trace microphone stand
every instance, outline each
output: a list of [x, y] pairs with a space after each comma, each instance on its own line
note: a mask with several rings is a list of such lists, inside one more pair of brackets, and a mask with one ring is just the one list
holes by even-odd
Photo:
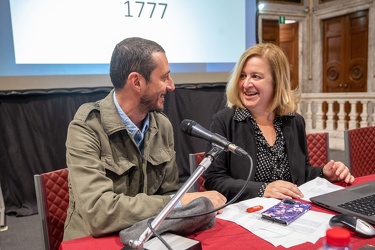
[[[220, 153], [224, 151], [224, 148], [213, 145], [213, 148], [207, 153], [205, 157], [200, 163], [197, 168], [184, 184], [177, 192], [172, 198], [169, 202], [164, 208], [151, 223], [152, 228], [156, 230], [161, 224], [173, 209], [178, 203], [182, 197], [192, 186], [197, 180], [200, 176], [211, 164], [217, 157]], [[129, 243], [130, 249], [143, 249], [144, 243], [151, 237], [153, 233], [149, 227], [141, 234], [138, 240], [130, 240]]]

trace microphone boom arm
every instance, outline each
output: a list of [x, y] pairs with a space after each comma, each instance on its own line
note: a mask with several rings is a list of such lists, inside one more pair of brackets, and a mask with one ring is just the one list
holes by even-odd
[[[151, 224], [152, 228], [156, 230], [161, 224], [173, 209], [178, 203], [182, 197], [193, 185], [197, 181], [200, 176], [211, 164], [217, 157], [220, 153], [224, 151], [224, 148], [218, 146], [213, 144], [213, 148], [207, 153], [205, 157], [200, 163], [197, 168], [172, 198], [159, 214], [154, 219]], [[133, 249], [143, 249], [144, 243], [151, 237], [153, 233], [150, 228], [147, 228], [141, 235], [138, 240], [129, 240], [129, 246]]]

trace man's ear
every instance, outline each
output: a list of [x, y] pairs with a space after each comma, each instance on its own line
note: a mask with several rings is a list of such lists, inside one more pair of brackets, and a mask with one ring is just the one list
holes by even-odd
[[134, 91], [140, 92], [141, 88], [141, 83], [142, 77], [139, 73], [135, 72], [131, 72], [128, 77], [128, 84], [131, 85], [132, 89], [134, 89]]

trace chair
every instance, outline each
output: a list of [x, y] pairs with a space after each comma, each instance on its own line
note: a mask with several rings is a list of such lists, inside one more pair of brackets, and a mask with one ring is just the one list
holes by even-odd
[[2, 192], [1, 185], [0, 186], [0, 232], [2, 231], [6, 231], [7, 229], [7, 227], [5, 221], [5, 205]]
[[42, 228], [44, 249], [49, 250], [58, 250], [61, 242], [62, 242], [64, 230], [64, 225], [67, 214], [67, 210], [69, 203], [68, 178], [68, 169], [65, 168], [46, 173], [34, 175], [34, 179], [38, 210]]
[[329, 160], [329, 133], [327, 132], [323, 132], [319, 133], [309, 133], [305, 136], [307, 137], [308, 153], [310, 160], [310, 164], [313, 166], [324, 166]]
[[351, 169], [351, 173], [356, 177], [367, 175], [375, 173], [375, 126], [371, 126], [369, 127], [357, 128], [344, 131], [344, 138], [345, 150], [346, 162], [347, 166]]
[[[199, 152], [197, 153], [189, 154], [189, 160], [190, 174], [192, 174], [196, 169], [200, 162], [204, 159], [205, 155], [205, 152]], [[197, 192], [197, 191], [201, 192], [206, 191], [205, 187], [204, 186], [205, 179], [203, 175], [201, 175], [195, 183], [191, 189], [192, 192]]]

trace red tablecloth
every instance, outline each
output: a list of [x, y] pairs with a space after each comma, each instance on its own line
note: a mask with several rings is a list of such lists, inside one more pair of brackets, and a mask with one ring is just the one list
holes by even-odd
[[[203, 250], [233, 249], [259, 249], [263, 250], [272, 248], [277, 249], [286, 249], [283, 247], [275, 247], [271, 244], [255, 235], [242, 227], [233, 222], [217, 219], [214, 227], [208, 230], [191, 235], [190, 238], [200, 241], [202, 245]], [[94, 238], [90, 236], [63, 242], [60, 247], [60, 250], [75, 250], [90, 249], [95, 250], [120, 249], [124, 247], [119, 238], [118, 234], [113, 235], [100, 238]], [[360, 238], [354, 235], [353, 234], [351, 241], [352, 249], [355, 250], [367, 244], [375, 245], [375, 238], [369, 239]], [[322, 246], [324, 240], [322, 237], [316, 244], [306, 243], [295, 246], [287, 249], [297, 250], [296, 249], [310, 250], [314, 249], [315, 250]], [[375, 174], [357, 178], [353, 184], [354, 186], [371, 180], [375, 180]], [[332, 211], [313, 205], [312, 208], [315, 211], [330, 213], [334, 213]]]

